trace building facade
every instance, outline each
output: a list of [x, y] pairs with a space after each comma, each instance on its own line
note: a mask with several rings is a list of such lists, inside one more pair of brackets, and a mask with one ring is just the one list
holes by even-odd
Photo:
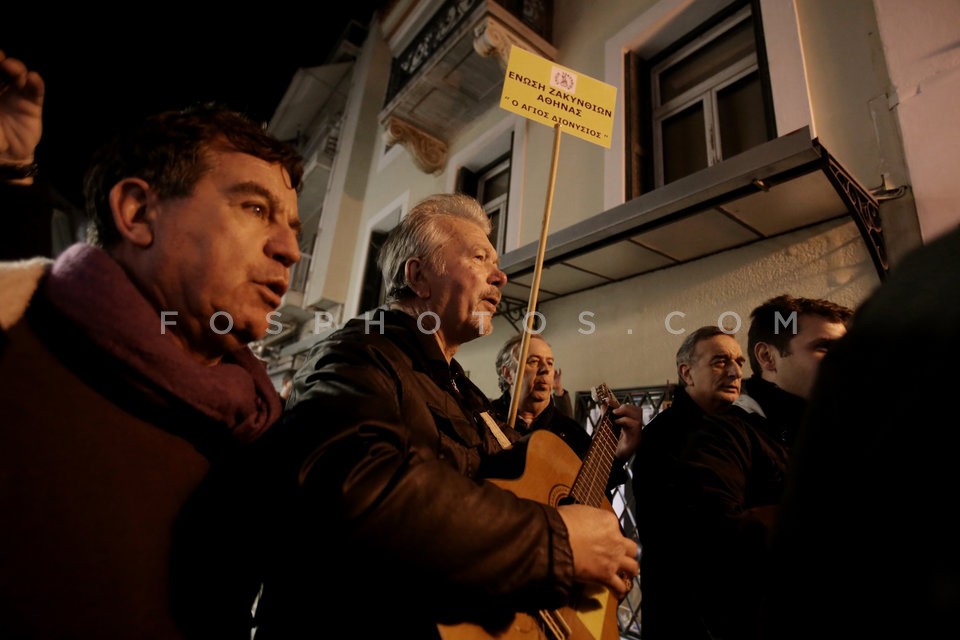
[[778, 293], [823, 297], [856, 307], [905, 252], [958, 223], [954, 182], [946, 178], [950, 147], [960, 136], [946, 109], [958, 95], [958, 53], [950, 31], [960, 11], [951, 0], [924, 0], [925, 11], [893, 0], [729, 0], [567, 1], [396, 0], [385, 4], [370, 24], [349, 34], [330, 65], [300, 71], [270, 125], [276, 134], [299, 140], [308, 158], [307, 184], [301, 197], [305, 255], [279, 317], [283, 331], [267, 337], [262, 349], [277, 374], [331, 328], [377, 304], [381, 293], [373, 260], [382, 237], [417, 200], [435, 192], [461, 190], [479, 195], [496, 223], [495, 238], [509, 282], [493, 336], [464, 345], [458, 358], [489, 394], [497, 392], [493, 358], [499, 344], [523, 324], [551, 176], [554, 129], [499, 108], [500, 91], [510, 46], [518, 46], [618, 88], [610, 149], [567, 135], [561, 136], [537, 309], [570, 389], [583, 390], [603, 381], [614, 388], [664, 384], [675, 377], [673, 357], [684, 330], [718, 322], [734, 330], [756, 304]]
[[[494, 222], [493, 240], [509, 278], [492, 335], [463, 345], [457, 357], [474, 381], [492, 397], [498, 395], [494, 358], [502, 342], [525, 325], [548, 200], [550, 218], [537, 296], [538, 328], [551, 343], [567, 389], [582, 393], [601, 383], [642, 396], [676, 382], [674, 355], [686, 331], [711, 323], [734, 330], [745, 349], [750, 309], [778, 293], [827, 298], [856, 308], [906, 253], [960, 223], [960, 185], [949, 172], [951, 153], [960, 148], [960, 124], [949, 114], [960, 97], [960, 55], [954, 25], [960, 24], [960, 5], [953, 0], [643, 0], [394, 0], [383, 5], [369, 25], [351, 25], [331, 63], [298, 73], [269, 126], [280, 137], [297, 141], [308, 160], [301, 202], [303, 256], [271, 334], [257, 345], [275, 379], [300, 365], [316, 342], [338, 325], [380, 304], [383, 293], [374, 258], [385, 235], [418, 200], [437, 192], [464, 191], [479, 197]], [[610, 148], [588, 142], [499, 108], [504, 72], [513, 45], [617, 88]]]

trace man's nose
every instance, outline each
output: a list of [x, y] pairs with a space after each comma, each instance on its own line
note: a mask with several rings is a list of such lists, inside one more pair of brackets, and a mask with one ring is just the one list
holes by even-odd
[[268, 255], [288, 268], [295, 264], [300, 260], [301, 256], [298, 239], [297, 232], [290, 227], [282, 226], [278, 226], [271, 236], [266, 248]]
[[495, 266], [488, 281], [489, 283], [501, 288], [507, 283], [507, 276], [499, 267]]

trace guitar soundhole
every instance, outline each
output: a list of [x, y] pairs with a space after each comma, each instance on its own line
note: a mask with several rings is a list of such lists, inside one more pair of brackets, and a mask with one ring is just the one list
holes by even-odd
[[572, 504], [576, 501], [570, 496], [570, 487], [565, 485], [555, 485], [551, 490], [549, 495], [547, 504], [555, 507], [561, 505]]

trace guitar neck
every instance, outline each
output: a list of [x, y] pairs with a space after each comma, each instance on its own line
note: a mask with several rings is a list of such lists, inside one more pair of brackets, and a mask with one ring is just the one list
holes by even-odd
[[591, 445], [569, 494], [579, 503], [597, 507], [602, 506], [607, 494], [606, 490], [619, 439], [613, 427], [610, 415], [611, 410], [609, 406], [603, 405], [601, 416], [595, 427]]

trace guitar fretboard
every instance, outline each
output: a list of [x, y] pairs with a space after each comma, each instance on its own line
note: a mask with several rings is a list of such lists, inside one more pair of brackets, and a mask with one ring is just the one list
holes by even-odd
[[591, 445], [569, 494], [579, 503], [597, 507], [601, 506], [606, 496], [606, 489], [619, 439], [613, 428], [610, 412], [618, 403], [605, 385], [600, 385], [596, 391], [601, 409], [601, 415], [596, 425]]

